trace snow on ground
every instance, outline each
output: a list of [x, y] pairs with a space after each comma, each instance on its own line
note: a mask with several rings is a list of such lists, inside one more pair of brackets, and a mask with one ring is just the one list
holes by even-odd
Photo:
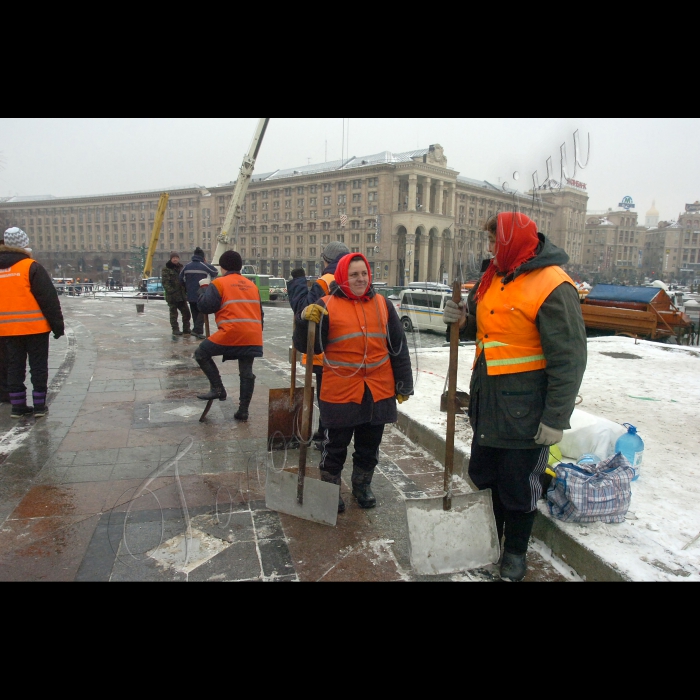
[[[580, 409], [618, 423], [633, 423], [646, 444], [640, 480], [632, 484], [632, 501], [627, 521], [620, 524], [597, 523], [584, 525], [556, 522], [566, 533], [633, 580], [656, 581], [700, 580], [700, 441], [697, 436], [700, 419], [700, 349], [658, 344], [621, 337], [590, 338], [588, 364], [580, 392], [582, 399]], [[440, 413], [440, 396], [446, 381], [449, 348], [432, 348], [412, 352], [417, 394], [398, 409], [443, 437], [446, 431], [446, 414]], [[458, 389], [468, 391], [475, 348], [460, 347]], [[457, 418], [456, 446], [469, 453], [472, 435], [465, 419]], [[614, 357], [603, 353], [620, 353], [634, 357]], [[548, 515], [546, 505], [541, 501], [540, 510]]]

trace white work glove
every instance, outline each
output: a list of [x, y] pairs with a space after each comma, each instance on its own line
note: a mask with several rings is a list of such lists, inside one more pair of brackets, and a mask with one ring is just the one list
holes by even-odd
[[211, 283], [211, 278], [212, 277], [208, 276], [203, 279], [199, 281], [199, 286], [202, 288], [209, 286]]
[[466, 318], [466, 304], [464, 300], [460, 301], [458, 305], [452, 300], [448, 300], [444, 309], [443, 322], [448, 325], [456, 322], [460, 322]]
[[549, 427], [542, 423], [540, 423], [537, 433], [534, 439], [537, 444], [544, 446], [551, 446], [560, 443], [563, 437], [563, 430], [560, 430]]

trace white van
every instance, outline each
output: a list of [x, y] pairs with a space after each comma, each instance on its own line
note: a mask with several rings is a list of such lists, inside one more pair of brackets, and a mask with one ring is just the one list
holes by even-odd
[[424, 331], [428, 330], [442, 333], [446, 333], [446, 326], [443, 321], [444, 309], [446, 302], [453, 297], [451, 292], [424, 290], [415, 290], [407, 289], [400, 293], [399, 302], [397, 310], [405, 331], [410, 332], [414, 330]]

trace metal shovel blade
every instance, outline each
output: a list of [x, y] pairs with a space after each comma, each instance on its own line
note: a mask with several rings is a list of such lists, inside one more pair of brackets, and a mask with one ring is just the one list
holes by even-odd
[[266, 505], [268, 509], [326, 525], [336, 526], [338, 512], [339, 486], [308, 478], [304, 480], [303, 506], [299, 504], [297, 497], [298, 478], [297, 474], [284, 471], [278, 471], [268, 468], [266, 482]]
[[408, 499], [406, 503], [410, 550], [410, 561], [415, 572], [420, 575], [432, 575], [456, 573], [478, 568], [498, 561], [500, 553], [495, 517], [493, 513], [491, 491], [487, 489], [471, 494], [452, 496], [451, 510], [444, 510], [442, 498]]

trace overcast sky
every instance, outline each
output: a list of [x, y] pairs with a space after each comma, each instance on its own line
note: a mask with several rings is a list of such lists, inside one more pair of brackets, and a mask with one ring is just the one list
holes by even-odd
[[[700, 119], [506, 118], [350, 118], [349, 123], [349, 155], [360, 156], [385, 151], [401, 152], [439, 143], [444, 147], [449, 166], [466, 176], [528, 189], [536, 169], [542, 182], [546, 176], [546, 159], [551, 156], [557, 179], [560, 167], [560, 145], [566, 141], [569, 158], [569, 176], [573, 175], [573, 132], [578, 129], [582, 137], [581, 161], [585, 164], [587, 137], [591, 139], [589, 167], [576, 173], [576, 179], [588, 185], [590, 211], [617, 207], [625, 195], [633, 197], [642, 222], [654, 199], [663, 219], [676, 218], [686, 203], [700, 199]], [[235, 179], [259, 118], [143, 119], [0, 119], [0, 196], [43, 195], [68, 196], [167, 188], [189, 184], [212, 186]], [[256, 168], [257, 173], [319, 162], [340, 159], [343, 148], [343, 118], [272, 118]], [[517, 183], [512, 179], [515, 171], [521, 175]]]

